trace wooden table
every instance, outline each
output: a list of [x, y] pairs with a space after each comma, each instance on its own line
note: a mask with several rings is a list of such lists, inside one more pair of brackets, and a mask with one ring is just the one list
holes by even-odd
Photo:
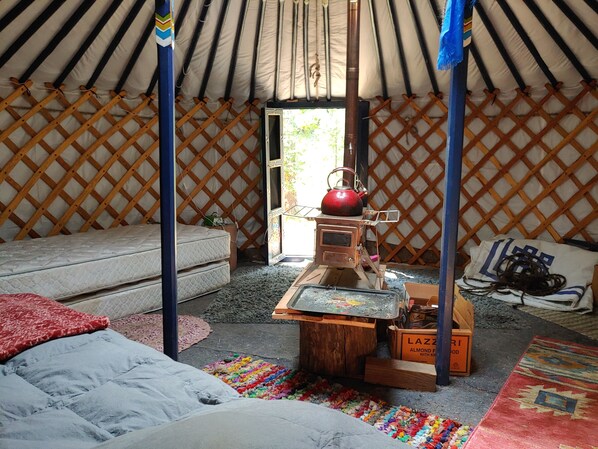
[[[300, 286], [306, 284], [314, 284], [362, 289], [370, 289], [368, 282], [363, 280], [351, 269], [308, 265], [298, 277], [279, 302], [272, 313], [272, 319], [297, 320], [300, 325], [300, 367], [309, 371], [325, 375], [362, 378], [365, 371], [365, 357], [376, 352], [377, 342], [377, 319], [349, 316], [306, 313], [291, 309], [287, 305]], [[382, 265], [378, 268], [383, 274], [386, 267]], [[376, 277], [376, 273], [368, 273], [368, 276]]]

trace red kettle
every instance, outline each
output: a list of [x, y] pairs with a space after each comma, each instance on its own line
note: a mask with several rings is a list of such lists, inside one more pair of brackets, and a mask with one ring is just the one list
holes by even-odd
[[[329, 188], [327, 193], [322, 200], [321, 206], [321, 210], [323, 214], [338, 216], [360, 216], [363, 212], [363, 202], [367, 194], [366, 190], [353, 169], [345, 167], [338, 167], [331, 171], [327, 179]], [[354, 177], [354, 185], [357, 187], [352, 187], [348, 185], [344, 185], [333, 187], [330, 186], [330, 176], [334, 173], [340, 171], [345, 171], [351, 173]]]

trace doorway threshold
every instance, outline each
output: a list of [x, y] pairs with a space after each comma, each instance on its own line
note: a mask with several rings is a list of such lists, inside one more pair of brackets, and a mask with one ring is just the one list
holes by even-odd
[[279, 262], [279, 264], [295, 266], [302, 267], [304, 267], [308, 265], [312, 262], [313, 262], [313, 257], [309, 256], [285, 256], [285, 258]]

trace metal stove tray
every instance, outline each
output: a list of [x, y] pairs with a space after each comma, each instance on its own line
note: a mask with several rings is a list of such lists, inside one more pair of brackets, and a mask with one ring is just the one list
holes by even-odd
[[396, 319], [399, 314], [399, 295], [395, 292], [384, 290], [354, 289], [330, 286], [305, 284], [299, 287], [286, 306], [297, 311], [351, 316], [358, 317], [386, 319]]

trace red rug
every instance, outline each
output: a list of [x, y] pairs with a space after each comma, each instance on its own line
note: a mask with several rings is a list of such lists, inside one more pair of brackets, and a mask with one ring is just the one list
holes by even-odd
[[490, 409], [472, 434], [465, 449], [598, 449], [598, 348], [585, 346], [536, 336], [506, 382]]
[[[111, 322], [110, 328], [130, 339], [147, 345], [163, 353], [163, 316], [160, 314], [136, 314]], [[178, 348], [179, 352], [208, 337], [211, 329], [208, 323], [198, 317], [187, 315], [178, 315], [178, 329], [179, 337]]]

